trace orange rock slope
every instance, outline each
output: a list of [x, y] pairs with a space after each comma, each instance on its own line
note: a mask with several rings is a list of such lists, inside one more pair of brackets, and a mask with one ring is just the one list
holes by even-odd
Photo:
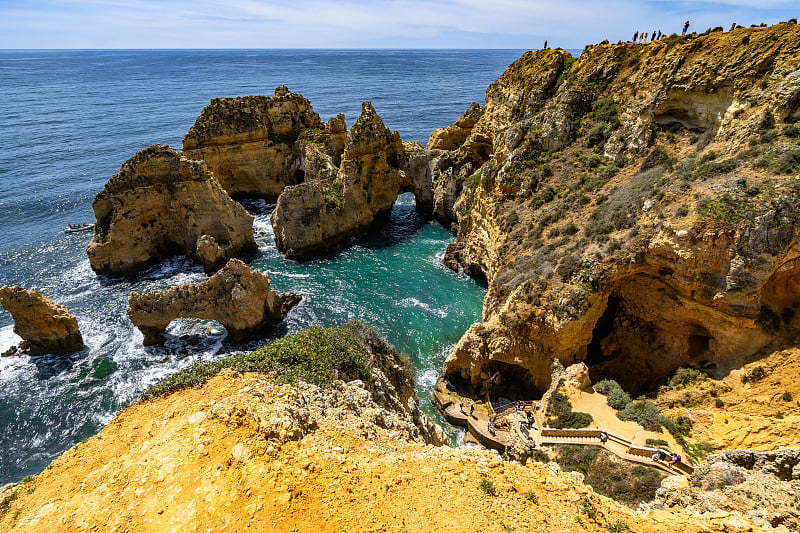
[[[606, 531], [626, 525], [635, 531], [736, 531], [751, 525], [738, 516], [702, 520], [682, 512], [653, 510], [643, 515], [594, 493], [573, 474], [564, 474], [556, 467], [533, 463], [527, 466], [501, 461], [495, 453], [475, 448], [448, 448], [423, 444], [414, 427], [396, 413], [376, 406], [360, 382], [337, 382], [328, 390], [309, 385], [275, 385], [258, 374], [238, 374], [227, 369], [201, 388], [189, 389], [127, 408], [98, 435], [72, 448], [38, 476], [13, 488], [17, 496], [0, 517], [1, 531], [315, 531]], [[478, 487], [484, 479], [494, 485], [494, 495]]]

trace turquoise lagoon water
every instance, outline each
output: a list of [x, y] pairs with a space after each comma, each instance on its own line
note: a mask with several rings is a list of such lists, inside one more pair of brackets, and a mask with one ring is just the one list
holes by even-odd
[[[147, 291], [205, 279], [202, 270], [184, 258], [170, 258], [134, 279], [111, 280], [92, 273], [84, 250], [92, 235], [60, 232], [67, 223], [92, 221], [91, 201], [112, 174], [137, 151], [157, 141], [176, 147], [210, 97], [270, 93], [280, 83], [307, 96], [324, 121], [342, 111], [351, 126], [360, 110], [360, 101], [370, 99], [389, 128], [399, 130], [403, 139], [425, 142], [432, 130], [452, 123], [474, 100], [482, 103], [486, 87], [523, 51], [515, 50], [461, 51], [0, 51], [0, 226], [0, 283], [33, 287], [69, 308], [78, 319], [87, 348], [68, 357], [0, 357], [0, 485], [37, 473], [69, 447], [100, 430], [116, 412], [154, 382], [200, 359], [212, 360], [268, 342], [272, 338], [318, 324], [329, 327], [356, 318], [371, 324], [399, 348], [411, 355], [418, 368], [418, 388], [423, 408], [430, 412], [429, 392], [450, 349], [469, 325], [479, 319], [485, 287], [442, 267], [441, 258], [453, 234], [416, 212], [413, 197], [405, 194], [367, 236], [339, 254], [305, 263], [287, 261], [275, 250], [269, 218], [272, 206], [258, 200], [244, 203], [255, 216], [259, 250], [249, 263], [268, 274], [276, 290], [301, 293], [304, 299], [270, 337], [244, 345], [231, 345], [218, 323], [181, 319], [170, 324], [168, 342], [162, 347], [143, 348], [141, 334], [131, 325], [124, 311], [130, 290]], [[0, 352], [18, 342], [9, 313], [0, 310]]]

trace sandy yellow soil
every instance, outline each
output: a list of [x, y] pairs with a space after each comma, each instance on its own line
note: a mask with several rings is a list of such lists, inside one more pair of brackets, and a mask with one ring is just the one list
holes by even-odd
[[[289, 427], [276, 416], [251, 417], [245, 402], [256, 402], [266, 407], [294, 402], [291, 387], [273, 385], [259, 376], [226, 372], [199, 389], [190, 389], [128, 408], [96, 436], [72, 448], [37, 477], [14, 488], [18, 496], [0, 519], [1, 531], [129, 531], [134, 532], [227, 531], [323, 532], [328, 531], [554, 531], [608, 531], [608, 526], [627, 524], [633, 531], [734, 531], [745, 522], [733, 516], [704, 519], [684, 513], [656, 510], [643, 515], [596, 494], [577, 477], [560, 472], [555, 466], [532, 463], [527, 466], [500, 460], [495, 453], [475, 448], [436, 447], [410, 441], [391, 429], [371, 427], [359, 413], [310, 408], [310, 422], [301, 439], [293, 440], [285, 433], [265, 431], [264, 427]], [[492, 496], [478, 487], [482, 479], [490, 479], [496, 488]]]

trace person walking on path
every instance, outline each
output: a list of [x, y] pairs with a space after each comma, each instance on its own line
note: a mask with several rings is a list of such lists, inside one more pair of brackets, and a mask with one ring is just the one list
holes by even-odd
[[683, 28], [682, 32], [682, 36], [685, 36], [688, 29], [690, 25], [690, 22], [687, 20], [684, 25]]

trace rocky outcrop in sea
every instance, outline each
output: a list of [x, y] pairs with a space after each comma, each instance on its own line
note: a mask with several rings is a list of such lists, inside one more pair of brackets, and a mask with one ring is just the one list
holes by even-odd
[[163, 333], [171, 321], [177, 318], [195, 318], [215, 320], [225, 327], [229, 336], [235, 341], [246, 339], [280, 321], [300, 300], [302, 296], [292, 293], [278, 294], [271, 290], [269, 278], [261, 272], [252, 270], [240, 260], [232, 259], [221, 269], [204, 282], [177, 286], [166, 290], [143, 293], [132, 292], [129, 299], [127, 313], [134, 325], [143, 332], [145, 345], [164, 343]]
[[14, 318], [14, 332], [24, 340], [18, 347], [14, 347], [2, 355], [31, 355], [36, 356], [48, 354], [63, 355], [83, 350], [83, 341], [76, 319], [65, 306], [58, 304], [34, 289], [27, 290], [17, 286], [2, 286], [0, 290], [0, 303]]
[[87, 248], [90, 264], [95, 272], [110, 277], [130, 276], [170, 256], [183, 254], [197, 261], [209, 272], [218, 269], [229, 259], [256, 248], [253, 233], [253, 217], [220, 186], [204, 162], [187, 159], [167, 145], [153, 145], [139, 152], [122, 166], [120, 172], [111, 178], [93, 202], [96, 223], [94, 238]]

